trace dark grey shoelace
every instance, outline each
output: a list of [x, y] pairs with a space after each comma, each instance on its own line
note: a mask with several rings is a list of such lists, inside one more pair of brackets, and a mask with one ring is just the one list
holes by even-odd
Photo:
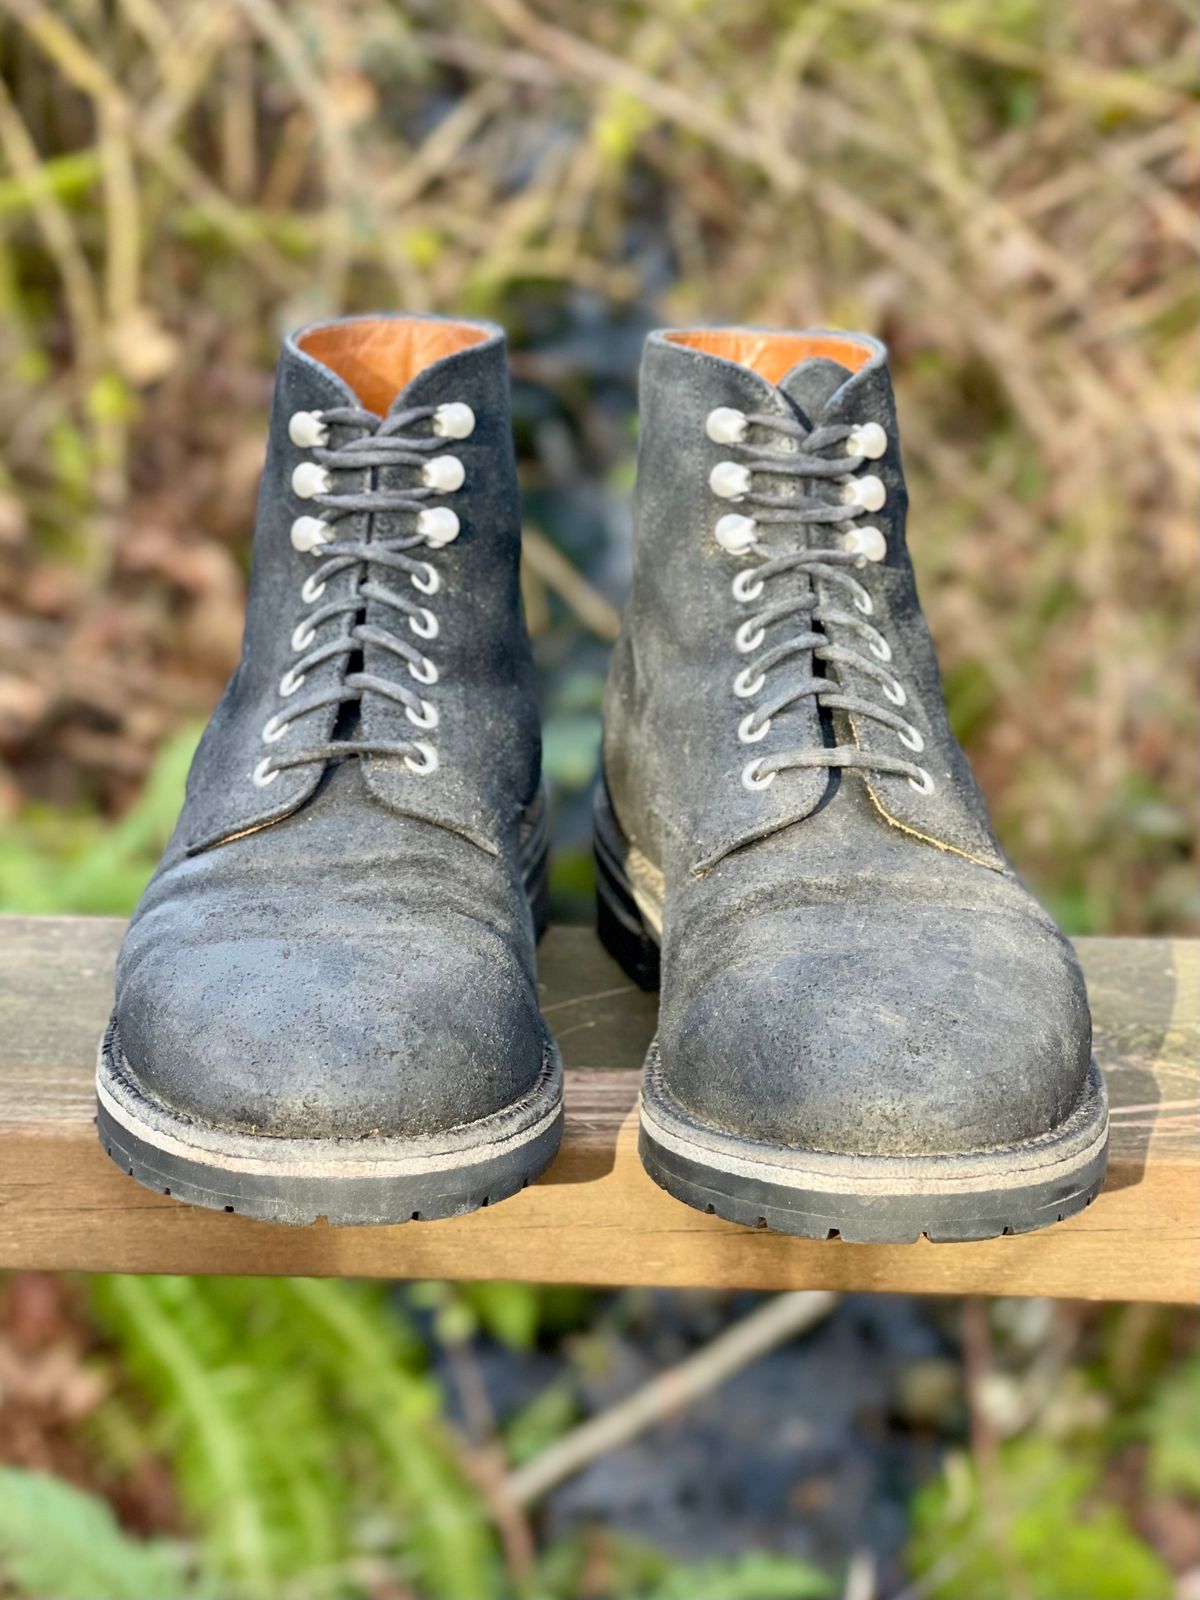
[[[742, 443], [731, 445], [744, 458], [749, 480], [745, 491], [733, 497], [754, 528], [735, 528], [726, 547], [759, 559], [734, 579], [734, 592], [740, 603], [753, 604], [772, 583], [793, 572], [841, 589], [852, 599], [853, 611], [820, 602], [812, 585], [769, 602], [749, 616], [736, 632], [736, 648], [751, 658], [735, 680], [734, 691], [739, 698], [752, 699], [766, 687], [768, 676], [795, 656], [811, 653], [816, 659], [850, 666], [878, 683], [883, 696], [896, 706], [906, 704], [907, 693], [887, 667], [892, 652], [885, 637], [865, 619], [874, 609], [870, 594], [852, 571], [868, 565], [860, 549], [813, 545], [781, 552], [757, 532], [770, 526], [853, 528], [864, 520], [863, 508], [820, 496], [786, 500], [759, 487], [763, 478], [834, 484], [859, 472], [867, 458], [845, 453], [846, 442], [857, 430], [849, 424], [804, 428], [800, 423], [768, 414], [749, 414], [747, 427], [774, 431], [794, 442], [793, 452]], [[924, 737], [902, 716], [884, 704], [841, 692], [828, 678], [813, 676], [786, 682], [754, 707], [739, 725], [739, 738], [749, 746], [769, 734], [773, 717], [799, 701], [812, 697], [822, 707], [872, 719], [894, 731], [902, 742], [919, 754]], [[934, 782], [925, 770], [904, 756], [864, 751], [855, 744], [789, 749], [755, 757], [742, 772], [747, 788], [767, 787], [778, 773], [793, 768], [855, 768], [904, 775], [919, 792], [930, 793]], [[797, 616], [808, 626], [762, 650], [768, 630]], [[831, 624], [862, 639], [867, 653], [832, 643], [825, 629]]]
[[[401, 705], [417, 730], [433, 730], [439, 721], [436, 706], [417, 691], [438, 682], [438, 669], [416, 644], [396, 631], [360, 622], [322, 643], [317, 643], [322, 625], [339, 616], [362, 613], [367, 600], [383, 604], [407, 620], [410, 631], [418, 641], [437, 637], [438, 619], [418, 598], [436, 593], [441, 583], [435, 567], [411, 553], [432, 543], [421, 531], [362, 541], [327, 537], [313, 549], [319, 561], [303, 587], [308, 602], [318, 600], [328, 581], [349, 568], [359, 568], [359, 577], [349, 593], [312, 610], [293, 632], [293, 645], [302, 652], [279, 686], [285, 704], [270, 720], [262, 735], [270, 752], [255, 773], [260, 786], [285, 769], [368, 754], [400, 757], [414, 772], [434, 771], [438, 759], [432, 743], [416, 737], [409, 740], [332, 739], [295, 749], [276, 749], [290, 725], [308, 713], [330, 705], [359, 702], [367, 690]], [[332, 530], [339, 521], [356, 514], [409, 513], [416, 517], [444, 492], [419, 483], [420, 470], [446, 442], [434, 435], [414, 435], [406, 431], [434, 416], [433, 407], [412, 408], [381, 420], [370, 412], [347, 406], [322, 412], [320, 419], [332, 434], [354, 430], [344, 441], [311, 447], [309, 458], [332, 476], [330, 491], [311, 495], [306, 504], [320, 509], [321, 520]], [[413, 685], [362, 670], [343, 673], [337, 682], [291, 701], [311, 670], [330, 660], [355, 656], [369, 643], [402, 662]], [[410, 467], [418, 480], [411, 489], [370, 488], [347, 494], [336, 491], [338, 473]], [[395, 573], [420, 593], [411, 596], [381, 580]]]

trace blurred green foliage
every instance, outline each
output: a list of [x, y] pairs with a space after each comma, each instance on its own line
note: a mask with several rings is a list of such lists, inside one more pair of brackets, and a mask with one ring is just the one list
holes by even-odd
[[1194, 1355], [1166, 1375], [1155, 1388], [1137, 1424], [1137, 1429], [1148, 1442], [1149, 1454], [1148, 1477], [1153, 1489], [1164, 1494], [1181, 1494], [1200, 1505], [1200, 1356]]
[[278, 331], [315, 315], [375, 306], [493, 313], [511, 330], [525, 502], [541, 547], [527, 546], [526, 601], [547, 686], [547, 767], [565, 798], [567, 856], [555, 874], [560, 907], [581, 914], [588, 874], [578, 834], [598, 738], [596, 694], [624, 570], [622, 501], [632, 474], [637, 336], [652, 321], [865, 325], [891, 342], [913, 504], [911, 544], [945, 674], [948, 705], [1014, 861], [1071, 932], [1179, 930], [1198, 921], [1190, 750], [1197, 740], [1194, 503], [1200, 482], [1190, 337], [1200, 305], [1189, 200], [1196, 183], [1194, 9], [1175, 0], [1069, 0], [1058, 7], [993, 0], [630, 0], [615, 7], [488, 0], [484, 4], [248, 0], [215, 9], [166, 0], [111, 7], [24, 0], [0, 32], [0, 433], [9, 441], [0, 475], [0, 600], [12, 613], [0, 653], [0, 905], [91, 910], [123, 899], [99, 868], [48, 887], [54, 864], [87, 852], [91, 815], [123, 815], [167, 736], [205, 714], [236, 659], [258, 452]]
[[[94, 1303], [99, 1323], [120, 1346], [123, 1366], [148, 1408], [139, 1447], [164, 1452], [171, 1459], [181, 1491], [205, 1538], [207, 1561], [233, 1593], [254, 1597], [273, 1597], [299, 1576], [311, 1587], [348, 1562], [369, 1528], [381, 1554], [402, 1560], [424, 1590], [451, 1600], [471, 1600], [496, 1591], [499, 1577], [495, 1545], [483, 1509], [438, 1422], [439, 1391], [425, 1374], [426, 1348], [382, 1287], [311, 1279], [210, 1279], [113, 1277], [96, 1280]], [[326, 1585], [328, 1594], [354, 1593], [345, 1576]]]
[[32, 801], [0, 831], [0, 906], [8, 913], [122, 915], [130, 914], [170, 837], [182, 802], [184, 781], [201, 730], [189, 726], [170, 736], [157, 755], [146, 783], [136, 802], [114, 823], [85, 810], [62, 811]]
[[[363, 1587], [332, 1574], [305, 1574], [303, 1589], [283, 1586], [260, 1590], [231, 1587], [219, 1564], [190, 1565], [190, 1550], [163, 1540], [142, 1541], [120, 1531], [106, 1502], [46, 1475], [0, 1468], [0, 1562], [14, 1600], [231, 1600], [260, 1593], [316, 1600], [323, 1596], [364, 1594]], [[626, 1600], [830, 1600], [836, 1591], [830, 1578], [801, 1560], [752, 1554], [725, 1562], [683, 1567], [637, 1545], [617, 1543], [611, 1557], [608, 1593]], [[586, 1553], [577, 1545], [564, 1541], [550, 1550], [514, 1600], [555, 1600], [595, 1594], [585, 1578]], [[514, 1592], [503, 1583], [473, 1592], [473, 1600], [504, 1600]], [[432, 1599], [445, 1591], [427, 1590]]]
[[[592, 1303], [588, 1294], [505, 1283], [415, 1285], [401, 1296], [380, 1285], [309, 1279], [212, 1279], [109, 1277], [94, 1279], [90, 1294], [97, 1323], [121, 1358], [114, 1391], [92, 1422], [93, 1435], [112, 1472], [127, 1469], [146, 1453], [166, 1458], [201, 1546], [196, 1561], [205, 1583], [223, 1596], [267, 1600], [301, 1591], [306, 1598], [366, 1596], [390, 1573], [437, 1600], [567, 1600], [586, 1592], [587, 1546], [569, 1539], [548, 1547], [524, 1578], [505, 1571], [485, 1499], [467, 1469], [467, 1456], [441, 1419], [442, 1390], [429, 1368], [430, 1346], [412, 1314], [432, 1314], [434, 1347], [461, 1345], [482, 1333], [516, 1349], [583, 1320]], [[831, 1594], [830, 1580], [807, 1563], [748, 1554], [743, 1561], [694, 1568], [617, 1539], [610, 1553], [615, 1593], [633, 1600], [674, 1600], [683, 1595], [725, 1600], [804, 1600]], [[560, 1385], [552, 1384], [504, 1430], [508, 1459], [545, 1447], [575, 1421]], [[141, 1545], [133, 1576], [170, 1557], [176, 1592], [194, 1598], [178, 1553]], [[80, 1500], [84, 1525], [102, 1514]], [[66, 1500], [47, 1504], [56, 1513], [72, 1506]]]
[[[603, 660], [624, 561], [622, 509], [631, 486], [637, 332], [652, 320], [865, 325], [891, 340], [913, 500], [912, 548], [945, 673], [946, 699], [1011, 854], [1070, 932], [1179, 930], [1194, 923], [1195, 568], [1194, 269], [1194, 8], [1168, 0], [929, 0], [625, 0], [613, 7], [514, 0], [209, 5], [22, 0], [0, 22], [0, 864], [0, 910], [128, 913], [170, 834], [198, 728], [236, 659], [254, 494], [275, 341], [281, 328], [345, 307], [402, 306], [499, 315], [514, 335], [521, 464], [531, 523], [552, 553], [527, 545], [526, 604], [546, 684], [545, 760], [571, 835], [552, 862], [557, 907], [587, 915], [591, 869], [578, 820], [595, 773]], [[112, 1390], [90, 1422], [94, 1452], [113, 1476], [149, 1457], [167, 1462], [189, 1533], [184, 1545], [122, 1534], [103, 1503], [42, 1475], [0, 1470], [0, 1572], [9, 1591], [64, 1600], [295, 1600], [388, 1594], [578, 1600], [771, 1600], [837, 1592], [807, 1564], [760, 1555], [694, 1566], [615, 1538], [597, 1555], [584, 1536], [554, 1540], [514, 1575], [487, 1495], [449, 1423], [433, 1360], [489, 1338], [526, 1351], [593, 1325], [589, 1296], [502, 1283], [389, 1290], [330, 1281], [97, 1280], [90, 1301]], [[1171, 1580], [1114, 1499], [1100, 1466], [1136, 1440], [1146, 1492], [1200, 1507], [1195, 1358], [1153, 1363], [1092, 1435], [1006, 1440], [991, 1473], [960, 1461], [916, 1497], [910, 1560], [925, 1600], [1009, 1600], [1015, 1570], [1030, 1600], [1157, 1600]], [[561, 1373], [497, 1426], [504, 1463], [529, 1461], [577, 1421], [581, 1398]]]
[[108, 1503], [45, 1474], [0, 1467], [0, 1568], [6, 1592], [21, 1597], [48, 1597], [52, 1600], [217, 1600], [217, 1590], [206, 1583], [194, 1582], [189, 1570], [188, 1552], [163, 1540], [139, 1541], [121, 1531]]
[[[804, 1561], [749, 1551], [735, 1560], [686, 1563], [614, 1534], [606, 1537], [601, 1568], [588, 1535], [548, 1542], [521, 1575], [507, 1568], [461, 1442], [440, 1417], [441, 1394], [419, 1318], [432, 1314], [434, 1350], [475, 1340], [483, 1329], [522, 1348], [534, 1333], [586, 1324], [591, 1297], [510, 1285], [418, 1285], [404, 1292], [335, 1280], [124, 1278], [95, 1279], [90, 1292], [109, 1380], [107, 1396], [87, 1425], [103, 1471], [121, 1475], [149, 1455], [169, 1464], [190, 1532], [188, 1539], [139, 1539], [120, 1531], [104, 1501], [40, 1474], [0, 1468], [0, 1570], [17, 1600], [361, 1600], [399, 1590], [435, 1600], [483, 1596], [510, 1600], [821, 1600], [841, 1592], [835, 1579]], [[1193, 1355], [1142, 1371], [1125, 1404], [1064, 1432], [1021, 1432], [977, 1462], [953, 1451], [914, 1499], [907, 1562], [923, 1598], [945, 1600], [1172, 1600], [1173, 1578], [1101, 1478], [1106, 1450], [1128, 1436], [1144, 1440], [1147, 1488], [1200, 1509], [1195, 1436], [1197, 1358]], [[576, 1420], [572, 1388], [556, 1380], [503, 1424], [504, 1457], [515, 1465], [548, 1446]]]
[[960, 1457], [953, 1458], [943, 1477], [922, 1489], [914, 1499], [910, 1563], [930, 1600], [1011, 1600], [1017, 1592], [1038, 1600], [1172, 1600], [1175, 1580], [1166, 1565], [1133, 1531], [1119, 1506], [1096, 1498], [1099, 1465], [1047, 1439], [1022, 1438], [1004, 1446], [989, 1473]]
[[[241, 1600], [241, 1596], [303, 1594], [305, 1600], [321, 1596], [363, 1594], [363, 1588], [332, 1575], [306, 1573], [302, 1592], [283, 1585], [262, 1590], [231, 1587], [221, 1565], [203, 1557], [195, 1567], [189, 1547], [162, 1540], [140, 1540], [120, 1531], [106, 1502], [46, 1475], [0, 1468], [0, 1563], [16, 1600], [199, 1600]], [[835, 1590], [831, 1579], [808, 1563], [794, 1559], [753, 1554], [725, 1562], [683, 1567], [633, 1544], [618, 1544], [612, 1555], [610, 1593], [626, 1600], [831, 1600]], [[522, 1592], [519, 1600], [558, 1600], [582, 1593], [586, 1555], [579, 1546], [564, 1541], [549, 1551]], [[510, 1587], [502, 1584], [473, 1592], [476, 1600], [505, 1600]]]

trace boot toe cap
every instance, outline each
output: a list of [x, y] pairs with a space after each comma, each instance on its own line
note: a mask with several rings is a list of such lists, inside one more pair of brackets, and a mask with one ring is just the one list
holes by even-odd
[[116, 1014], [117, 1032], [128, 1069], [143, 1092], [179, 1114], [221, 1130], [297, 1138], [429, 1135], [495, 1114], [528, 1092], [542, 1068], [545, 1038], [531, 982], [503, 940], [477, 925], [454, 930], [405, 927], [375, 939], [267, 937], [179, 940], [151, 936], [133, 940], [123, 959]]
[[659, 1026], [665, 1088], [692, 1114], [720, 1129], [784, 1147], [866, 1155], [956, 1154], [1020, 1144], [1061, 1124], [1083, 1093], [1090, 1052], [1090, 1024], [1082, 978], [1069, 944], [1040, 919], [940, 911], [872, 919], [827, 907], [800, 919], [759, 919]]

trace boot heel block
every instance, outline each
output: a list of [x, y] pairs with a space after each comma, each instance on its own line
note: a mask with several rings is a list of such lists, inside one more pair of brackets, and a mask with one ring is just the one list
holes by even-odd
[[548, 861], [544, 856], [535, 876], [526, 882], [526, 893], [530, 907], [535, 939], [540, 942], [546, 932], [549, 922], [549, 911], [550, 907]]
[[603, 946], [641, 989], [656, 992], [660, 986], [660, 949], [638, 906], [628, 879], [620, 863], [624, 846], [602, 784], [596, 792], [594, 851], [596, 874], [597, 932]]
[[603, 947], [617, 962], [625, 973], [642, 989], [654, 993], [660, 988], [660, 954], [657, 946], [645, 932], [640, 920], [629, 916], [616, 898], [617, 891], [601, 886], [603, 867], [597, 856], [597, 933]]
[[550, 812], [547, 787], [543, 780], [528, 807], [522, 824], [520, 854], [525, 895], [530, 908], [535, 939], [540, 942], [548, 927], [550, 902], [549, 885]]

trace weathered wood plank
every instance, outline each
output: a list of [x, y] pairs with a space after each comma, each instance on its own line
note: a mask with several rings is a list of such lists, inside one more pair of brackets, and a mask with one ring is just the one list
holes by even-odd
[[142, 1189], [116, 1171], [100, 1152], [91, 1119], [94, 1047], [110, 1006], [112, 966], [123, 926], [112, 919], [0, 919], [0, 1266], [91, 1270], [499, 1278], [586, 1283], [841, 1289], [1195, 1301], [1200, 1295], [1200, 943], [1081, 940], [1097, 1024], [1097, 1053], [1108, 1078], [1114, 1109], [1110, 1177], [1104, 1193], [1083, 1215], [1042, 1233], [975, 1244], [890, 1247], [806, 1242], [741, 1229], [691, 1211], [662, 1194], [643, 1173], [636, 1155], [637, 1071], [654, 1025], [655, 1000], [633, 988], [584, 929], [555, 928], [542, 945], [544, 1007], [568, 1062], [568, 1125], [562, 1153], [545, 1181], [499, 1207], [462, 1219], [378, 1229], [282, 1228], [188, 1208]]

